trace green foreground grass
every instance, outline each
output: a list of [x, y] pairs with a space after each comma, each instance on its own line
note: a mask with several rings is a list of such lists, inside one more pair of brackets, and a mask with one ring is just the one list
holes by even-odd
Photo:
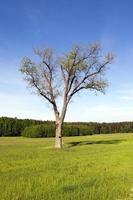
[[71, 137], [63, 139], [64, 146], [62, 150], [54, 150], [54, 138], [46, 139], [32, 139], [19, 137], [15, 138], [0, 138], [0, 200], [76, 200], [127, 200], [132, 199], [133, 191], [133, 134], [112, 134], [108, 135], [101, 135], [78, 137]]

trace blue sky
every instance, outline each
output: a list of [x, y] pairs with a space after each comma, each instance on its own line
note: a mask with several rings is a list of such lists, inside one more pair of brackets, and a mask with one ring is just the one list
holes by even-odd
[[31, 94], [30, 90], [26, 88], [26, 85], [18, 69], [20, 65], [21, 60], [24, 56], [28, 56], [34, 58], [33, 51], [33, 47], [47, 47], [49, 46], [55, 49], [59, 54], [69, 50], [72, 45], [78, 43], [87, 45], [85, 44], [96, 42], [101, 42], [104, 51], [110, 51], [117, 55], [114, 62], [111, 66], [106, 75], [110, 83], [110, 85], [105, 95], [99, 94], [97, 96], [92, 93], [88, 93], [86, 92], [79, 95], [71, 102], [66, 117], [66, 121], [133, 121], [133, 35], [133, 0], [82, 0], [35, 0], [11, 0], [1, 0], [0, 3], [0, 116], [6, 116], [22, 118], [30, 118], [48, 120], [54, 119], [53, 113], [49, 105], [37, 96]]

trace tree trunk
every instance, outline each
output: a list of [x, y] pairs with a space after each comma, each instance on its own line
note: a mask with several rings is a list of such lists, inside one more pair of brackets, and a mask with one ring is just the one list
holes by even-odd
[[63, 125], [62, 127], [63, 124], [59, 119], [56, 123], [56, 133], [55, 144], [55, 148], [61, 149], [62, 147], [62, 131]]
[[62, 136], [63, 124], [67, 108], [67, 105], [69, 101], [65, 100], [67, 99], [65, 97], [63, 108], [60, 116], [59, 113], [59, 112], [55, 110], [56, 124], [56, 133], [55, 144], [55, 148], [60, 149], [62, 148]]

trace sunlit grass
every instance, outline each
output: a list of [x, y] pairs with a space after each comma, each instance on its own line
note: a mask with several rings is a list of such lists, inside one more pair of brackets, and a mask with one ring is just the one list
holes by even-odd
[[41, 139], [17, 138], [0, 138], [0, 200], [76, 200], [118, 200], [132, 199], [133, 189], [133, 134], [111, 134], [109, 135], [101, 135], [78, 137], [74, 137], [64, 138], [63, 142], [64, 148], [61, 150], [54, 149], [54, 138]]

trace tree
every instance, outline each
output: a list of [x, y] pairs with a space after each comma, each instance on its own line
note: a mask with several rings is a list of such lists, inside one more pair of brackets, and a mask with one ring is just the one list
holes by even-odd
[[[55, 144], [55, 148], [62, 148], [62, 134], [63, 124], [69, 102], [76, 94], [82, 90], [90, 90], [98, 92], [104, 92], [107, 85], [108, 85], [106, 80], [104, 80], [104, 73], [107, 67], [107, 65], [111, 63], [113, 59], [113, 54], [109, 53], [104, 56], [102, 54], [101, 48], [99, 44], [92, 44], [88, 48], [84, 48], [80, 46], [74, 46], [66, 55], [59, 59], [58, 59], [50, 48], [47, 48], [43, 50], [35, 49], [34, 52], [41, 60], [38, 64], [32, 61], [30, 58], [26, 57], [22, 60], [22, 64], [20, 69], [29, 85], [31, 87], [41, 96], [51, 104], [55, 115], [56, 126], [56, 130], [55, 137], [56, 135]], [[62, 94], [63, 105], [59, 112], [59, 107], [57, 104], [57, 98]]]

